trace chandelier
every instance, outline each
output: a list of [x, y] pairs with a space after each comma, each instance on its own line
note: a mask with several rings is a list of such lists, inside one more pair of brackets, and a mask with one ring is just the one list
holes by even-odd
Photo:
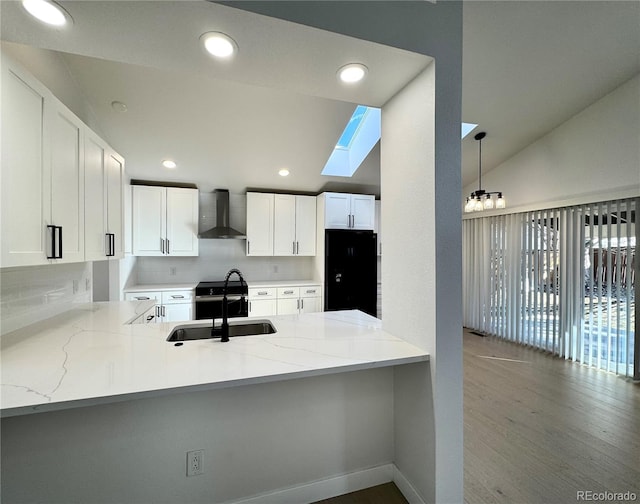
[[[478, 189], [470, 194], [466, 199], [464, 210], [466, 213], [494, 209], [494, 208], [501, 209], [506, 208], [506, 202], [501, 192], [493, 191], [487, 191], [481, 188], [482, 186], [481, 182], [482, 172], [481, 168], [482, 154], [482, 139], [486, 137], [486, 132], [479, 132], [474, 137], [479, 143], [478, 179]], [[494, 195], [496, 196], [494, 201]]]

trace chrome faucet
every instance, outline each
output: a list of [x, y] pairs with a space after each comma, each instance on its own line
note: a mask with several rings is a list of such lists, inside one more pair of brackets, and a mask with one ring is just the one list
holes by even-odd
[[[229, 279], [234, 274], [238, 275], [241, 285], [241, 287], [245, 285], [245, 282], [241, 272], [236, 268], [229, 270], [225, 278], [223, 290], [222, 317], [222, 323], [220, 328], [221, 342], [229, 342], [228, 306], [229, 303], [227, 294]], [[242, 304], [246, 303], [244, 294], [242, 294], [240, 300]], [[212, 337], [215, 330], [215, 318], [212, 323]]]

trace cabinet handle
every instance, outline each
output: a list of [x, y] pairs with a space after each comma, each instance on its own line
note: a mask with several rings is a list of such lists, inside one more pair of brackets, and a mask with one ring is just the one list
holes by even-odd
[[149, 300], [150, 298], [146, 296], [135, 296], [134, 299], [139, 300]]
[[249, 301], [248, 306], [248, 310], [250, 314], [252, 310], [252, 308], [251, 301]]
[[301, 309], [300, 308], [300, 301], [298, 298], [297, 303], [297, 310]]
[[160, 238], [161, 246], [161, 253], [163, 254], [165, 253], [164, 248], [164, 239]]
[[300, 242], [296, 241], [296, 254], [299, 255], [299, 243]]
[[51, 229], [51, 244], [52, 246], [50, 255], [47, 255], [47, 259], [62, 259], [62, 226], [47, 225], [47, 229]]
[[166, 315], [166, 308], [163, 304], [161, 308], [162, 312], [162, 316], [165, 317]]
[[287, 290], [289, 291], [284, 291], [284, 294], [293, 294], [294, 291], [292, 290]]
[[156, 317], [159, 317], [160, 315], [160, 306], [156, 305], [155, 309], [156, 315]]
[[247, 240], [247, 255], [250, 255], [250, 242], [251, 241]]
[[304, 299], [301, 299], [300, 302], [300, 309], [302, 309], [303, 311], [304, 307]]
[[295, 241], [293, 241], [292, 244], [292, 255], [295, 255], [296, 251], [295, 246]]
[[266, 291], [259, 291], [257, 294], [261, 296], [263, 295], [267, 295], [269, 293]]
[[306, 292], [307, 294], [316, 293], [316, 289], [307, 289]]
[[106, 233], [107, 245], [107, 251], [106, 256], [109, 257], [113, 257], [115, 254], [115, 235], [112, 233]]
[[184, 299], [184, 296], [182, 295], [172, 295], [170, 296], [174, 299]]
[[149, 322], [156, 316], [153, 315], [149, 315], [148, 317], [147, 315], [146, 321]]
[[169, 255], [170, 255], [170, 240], [168, 239], [166, 239], [166, 254]]

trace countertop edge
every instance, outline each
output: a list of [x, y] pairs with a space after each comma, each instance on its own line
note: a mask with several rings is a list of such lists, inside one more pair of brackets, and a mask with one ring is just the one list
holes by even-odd
[[0, 418], [7, 418], [32, 414], [60, 411], [70, 409], [103, 405], [142, 399], [153, 398], [182, 393], [197, 392], [230, 388], [321, 376], [403, 365], [430, 361], [430, 355], [426, 353], [422, 355], [370, 362], [355, 363], [342, 366], [314, 369], [310, 369], [293, 372], [251, 377], [225, 381], [187, 385], [178, 387], [142, 391], [122, 394], [40, 404], [33, 406], [19, 406], [0, 410]]

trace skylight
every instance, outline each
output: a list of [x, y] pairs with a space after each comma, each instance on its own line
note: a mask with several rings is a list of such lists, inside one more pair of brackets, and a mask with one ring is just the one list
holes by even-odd
[[461, 139], [465, 138], [470, 132], [478, 126], [477, 124], [467, 123], [463, 122], [461, 126]]
[[351, 177], [375, 145], [379, 141], [381, 132], [381, 110], [377, 108], [358, 105], [351, 117], [321, 173], [326, 176], [334, 176]]

